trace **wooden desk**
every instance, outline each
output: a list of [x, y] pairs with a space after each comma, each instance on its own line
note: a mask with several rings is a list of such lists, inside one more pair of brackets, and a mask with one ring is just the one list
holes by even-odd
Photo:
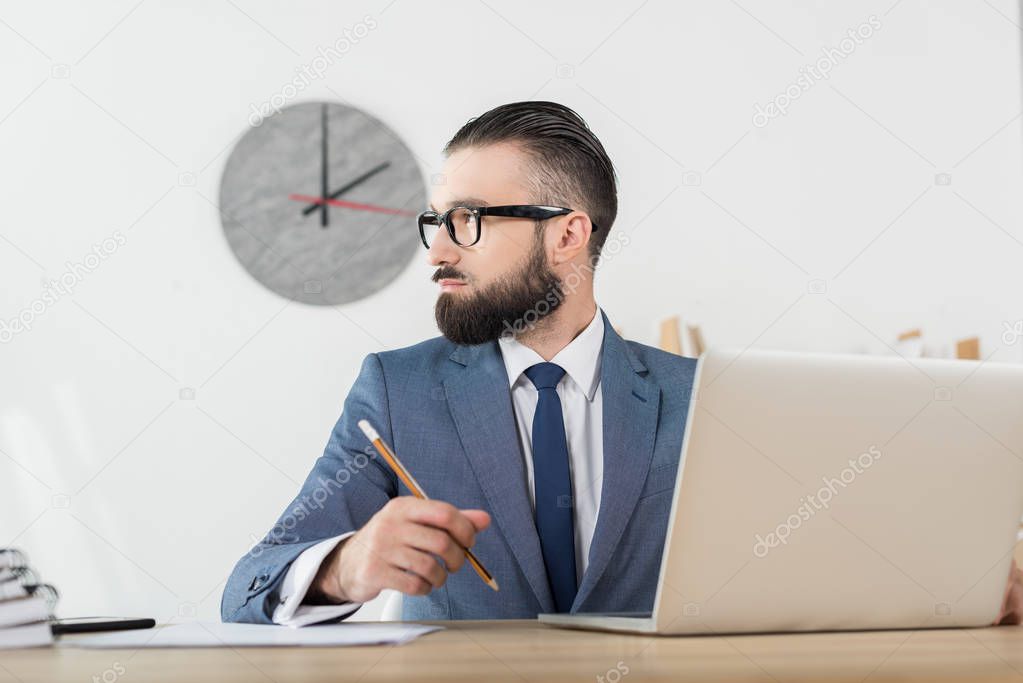
[[400, 647], [212, 649], [204, 650], [83, 650], [64, 647], [0, 652], [0, 681], [40, 682], [69, 681], [141, 682], [246, 681], [444, 681], [448, 682], [533, 681], [583, 681], [640, 683], [646, 681], [864, 681], [906, 680], [935, 681], [1018, 681], [1023, 679], [1023, 626], [970, 630], [914, 631], [711, 637], [649, 637], [560, 630], [525, 621], [500, 622], [446, 622], [447, 629]]

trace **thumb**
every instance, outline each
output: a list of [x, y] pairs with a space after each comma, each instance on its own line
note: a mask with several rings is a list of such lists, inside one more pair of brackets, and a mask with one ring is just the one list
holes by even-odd
[[490, 526], [491, 518], [489, 514], [482, 510], [477, 510], [471, 509], [469, 510], [461, 510], [462, 514], [470, 520], [477, 532], [484, 530]]

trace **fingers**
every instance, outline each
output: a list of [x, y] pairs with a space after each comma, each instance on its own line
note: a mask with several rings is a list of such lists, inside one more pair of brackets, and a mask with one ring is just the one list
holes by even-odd
[[457, 572], [466, 562], [465, 549], [474, 545], [476, 533], [490, 526], [490, 516], [482, 510], [460, 510], [445, 502], [401, 497], [390, 501], [356, 534], [345, 543], [336, 559], [339, 592], [356, 601], [364, 601], [378, 594], [383, 588], [391, 588], [409, 595], [424, 595], [444, 585], [450, 572]]
[[439, 588], [443, 586], [449, 573], [439, 563], [433, 555], [423, 552], [406, 548], [400, 551], [396, 564], [397, 568], [413, 573], [430, 584], [430, 588]]
[[[342, 566], [339, 570], [345, 598], [356, 602], [365, 602], [377, 596], [384, 589], [390, 588], [409, 595], [427, 595], [432, 589], [443, 586], [449, 573], [432, 554], [415, 549], [392, 537], [386, 545], [381, 544], [379, 538], [363, 537], [359, 533], [347, 540], [346, 547], [340, 558]], [[453, 544], [446, 533], [433, 529], [428, 530], [446, 538]]]
[[489, 527], [491, 520], [490, 516], [487, 512], [480, 510], [461, 510], [461, 513], [472, 523], [475, 528], [477, 533], [484, 530]]
[[381, 577], [381, 583], [387, 588], [393, 589], [407, 595], [418, 596], [423, 596], [429, 594], [433, 588], [432, 584], [417, 574], [409, 572], [393, 567], [386, 570]]
[[452, 505], [441, 501], [425, 500], [414, 500], [407, 505], [407, 520], [445, 530], [460, 545], [467, 548], [472, 546], [475, 542], [476, 526], [459, 510]]
[[465, 560], [465, 555], [463, 549], [454, 540], [449, 533], [432, 527], [413, 524], [403, 527], [400, 542], [418, 550], [441, 557], [449, 571], [455, 572], [460, 569]]

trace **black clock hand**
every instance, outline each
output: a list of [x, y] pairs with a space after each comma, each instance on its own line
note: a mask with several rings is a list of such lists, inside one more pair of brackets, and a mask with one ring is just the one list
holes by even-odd
[[[326, 196], [326, 199], [335, 199], [341, 195], [359, 185], [378, 173], [389, 167], [390, 162], [384, 162], [364, 173], [345, 185]], [[302, 215], [307, 215], [320, 208], [320, 204], [308, 204], [302, 211]]]
[[[323, 104], [321, 110], [321, 198], [326, 199], [328, 190], [328, 146], [327, 135], [328, 131], [327, 116], [327, 105]], [[324, 228], [328, 227], [328, 206], [325, 201], [322, 206], [321, 221], [321, 227]]]

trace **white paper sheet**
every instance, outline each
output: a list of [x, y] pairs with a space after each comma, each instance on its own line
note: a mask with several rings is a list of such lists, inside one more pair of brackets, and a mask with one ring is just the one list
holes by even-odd
[[382, 644], [403, 644], [425, 634], [439, 630], [443, 627], [414, 624], [356, 622], [318, 626], [309, 626], [297, 629], [284, 626], [209, 622], [189, 622], [147, 629], [117, 632], [61, 639], [61, 647], [137, 649], [142, 648], [268, 647], [283, 646], [348, 646]]

